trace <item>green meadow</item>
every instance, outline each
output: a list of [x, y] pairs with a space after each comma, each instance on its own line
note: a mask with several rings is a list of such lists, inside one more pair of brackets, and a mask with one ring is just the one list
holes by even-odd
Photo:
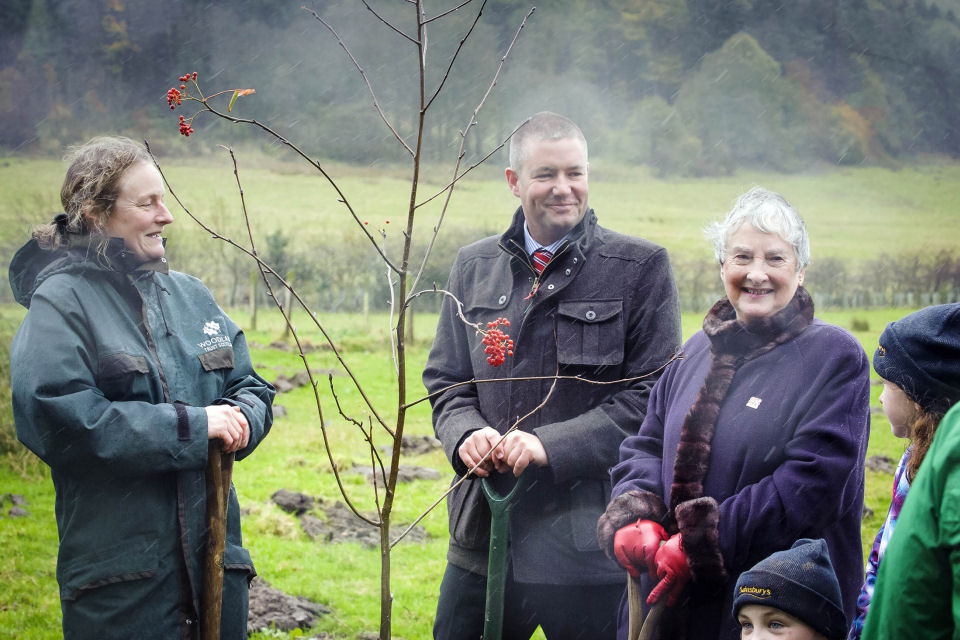
[[[854, 261], [875, 258], [878, 254], [953, 249], [960, 234], [960, 164], [920, 164], [897, 170], [878, 168], [811, 169], [808, 173], [787, 175], [771, 172], [738, 172], [730, 177], [707, 179], [656, 179], [644, 168], [606, 166], [602, 160], [592, 162], [590, 202], [604, 225], [622, 232], [646, 237], [667, 247], [674, 256], [687, 258], [711, 255], [700, 230], [726, 212], [739, 194], [756, 185], [780, 192], [798, 209], [808, 225], [814, 259], [828, 257]], [[239, 177], [255, 233], [261, 236], [276, 230], [291, 233], [302, 246], [321, 248], [330, 237], [357, 233], [349, 213], [327, 180], [307, 167], [260, 153], [236, 151]], [[65, 166], [58, 160], [0, 156], [0, 242], [23, 238], [31, 225], [48, 219], [59, 210], [59, 190]], [[236, 178], [226, 152], [200, 159], [159, 158], [173, 191], [191, 212], [218, 229], [239, 233], [242, 212]], [[399, 237], [410, 197], [409, 172], [399, 168], [366, 169], [332, 164], [326, 167], [361, 221]], [[498, 232], [517, 205], [499, 170], [483, 166], [458, 183], [443, 218], [447, 229], [471, 229], [479, 234]], [[421, 202], [441, 191], [451, 178], [450, 168], [426, 168], [421, 174], [417, 202]], [[170, 229], [171, 251], [178, 240], [205, 236], [182, 212], [170, 194], [167, 202], [178, 221]], [[428, 235], [438, 219], [445, 197], [438, 197], [417, 210], [413, 233]]]
[[[282, 488], [332, 500], [339, 499], [327, 447], [353, 501], [364, 511], [375, 509], [373, 485], [352, 468], [369, 464], [370, 454], [357, 428], [337, 412], [326, 371], [345, 415], [366, 421], [370, 414], [307, 314], [298, 311], [292, 318], [304, 341], [316, 347], [308, 356], [311, 368], [319, 375], [320, 411], [309, 387], [279, 395], [276, 403], [287, 409], [255, 454], [236, 466], [233, 477], [244, 513], [243, 531], [260, 575], [278, 589], [325, 604], [334, 610], [308, 632], [261, 632], [256, 638], [305, 637], [325, 632], [336, 638], [356, 638], [360, 632], [376, 630], [379, 617], [379, 552], [353, 543], [334, 544], [309, 539], [295, 518], [270, 503], [270, 495]], [[829, 256], [857, 261], [904, 249], [930, 251], [953, 249], [960, 234], [960, 166], [930, 164], [895, 171], [875, 168], [831, 169], [790, 176], [771, 173], [738, 173], [728, 178], [707, 180], [657, 180], [642, 171], [593, 163], [591, 201], [604, 225], [659, 241], [675, 256], [705, 257], [711, 253], [699, 230], [725, 212], [740, 193], [757, 184], [782, 192], [806, 218], [815, 259]], [[61, 637], [55, 570], [57, 543], [52, 486], [46, 468], [10, 439], [9, 385], [3, 380], [0, 402], [0, 453], [0, 493], [25, 495], [29, 518], [0, 517], [0, 636], [46, 639]], [[321, 252], [334, 234], [356, 234], [334, 191], [323, 180], [271, 156], [238, 154], [243, 190], [256, 234], [262, 236], [279, 227], [294, 233], [294, 241]], [[393, 637], [415, 640], [429, 637], [446, 548], [446, 512], [442, 503], [420, 522], [431, 537], [424, 543], [401, 541], [393, 551]], [[381, 307], [368, 314], [317, 314], [387, 424], [396, 414], [396, 384], [389, 337], [390, 319]], [[63, 167], [58, 160], [0, 157], [0, 257], [26, 238], [30, 226], [56, 213]], [[238, 229], [239, 197], [228, 157], [200, 161], [160, 158], [174, 191], [194, 213]], [[399, 169], [333, 167], [332, 172], [361, 219], [398, 235], [409, 194], [409, 182]], [[492, 233], [501, 229], [516, 203], [497, 171], [482, 168], [457, 188], [447, 213], [446, 228]], [[246, 309], [235, 308], [229, 314], [246, 328], [256, 367], [269, 380], [298, 372], [303, 366], [297, 353], [268, 346], [284, 337], [278, 313], [261, 310], [254, 330]], [[404, 464], [440, 469], [444, 478], [399, 484], [393, 535], [428, 509], [448, 486], [448, 464], [440, 451], [404, 458]], [[818, 310], [818, 317], [852, 330], [870, 355], [885, 324], [914, 310], [907, 308]], [[861, 540], [866, 553], [890, 503], [892, 474], [867, 471], [867, 514]], [[419, 377], [432, 337], [436, 315], [424, 313], [416, 315], [416, 339], [407, 348], [410, 400], [424, 393]], [[885, 455], [897, 461], [906, 443], [893, 437], [876, 400], [881, 387], [873, 385], [870, 455]], [[171, 253], [178, 242], [200, 251], [216, 243], [188, 219], [168, 195], [168, 204], [178, 220], [170, 235]], [[8, 344], [24, 310], [6, 303], [0, 306], [0, 354], [6, 362]], [[408, 413], [406, 434], [431, 435], [429, 403], [421, 402]], [[428, 233], [439, 213], [439, 199], [419, 211], [415, 231]], [[442, 189], [446, 173], [436, 169], [421, 184], [421, 197]], [[683, 314], [684, 338], [697, 331], [703, 313]], [[387, 445], [386, 432], [375, 436], [376, 446]]]

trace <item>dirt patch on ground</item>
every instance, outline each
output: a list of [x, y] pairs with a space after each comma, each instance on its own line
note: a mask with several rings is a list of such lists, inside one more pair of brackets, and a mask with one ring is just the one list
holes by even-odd
[[874, 455], [868, 457], [865, 462], [866, 468], [873, 471], [891, 474], [891, 475], [895, 473], [897, 462], [888, 456], [884, 455]]
[[[307, 629], [315, 625], [321, 616], [333, 612], [330, 608], [300, 596], [292, 596], [274, 588], [260, 577], [254, 579], [250, 586], [249, 599], [248, 632], [262, 631], [273, 628], [278, 630], [289, 631], [296, 629]], [[325, 634], [317, 637], [330, 637]]]
[[[6, 493], [0, 495], [0, 517], [6, 516], [15, 517], [25, 517], [30, 515], [29, 511], [25, 508], [29, 502], [21, 495], [17, 494]], [[9, 503], [9, 509], [7, 506]]]
[[[274, 629], [280, 631], [306, 630], [315, 625], [322, 616], [332, 613], [332, 609], [303, 597], [289, 595], [273, 587], [261, 578], [257, 577], [250, 585], [248, 623], [248, 633]], [[324, 631], [316, 635], [304, 636], [304, 640], [346, 640], [347, 636], [335, 636]], [[358, 640], [378, 640], [379, 633], [367, 631], [354, 636]]]
[[[281, 489], [274, 493], [270, 499], [282, 509], [297, 516], [304, 531], [311, 539], [321, 542], [330, 543], [357, 542], [367, 548], [377, 548], [380, 543], [380, 532], [378, 528], [360, 518], [341, 502], [327, 501], [297, 492]], [[429, 533], [422, 527], [417, 525], [406, 535], [405, 540], [409, 542], [423, 542], [429, 539]], [[392, 530], [401, 531], [407, 529], [406, 525], [401, 524], [395, 526]], [[365, 517], [372, 521], [376, 520], [375, 514], [363, 513]]]
[[[278, 394], [285, 393], [304, 386], [309, 386], [311, 383], [309, 374], [305, 371], [301, 371], [290, 377], [280, 373], [272, 383]], [[321, 382], [330, 375], [337, 376], [344, 376], [341, 372], [325, 369], [313, 371], [315, 381]]]
[[[442, 478], [443, 474], [434, 469], [426, 467], [409, 465], [400, 465], [398, 469], [398, 482], [404, 483], [422, 479], [431, 480], [436, 480]], [[352, 470], [366, 477], [368, 481], [372, 482], [375, 474], [369, 465], [359, 465], [355, 464]], [[377, 468], [376, 477], [377, 481], [380, 486], [384, 486], [384, 476], [389, 477], [390, 473], [390, 468], [386, 468], [382, 475]]]
[[[408, 435], [403, 435], [401, 439], [401, 453], [405, 455], [419, 455], [429, 453], [442, 447], [441, 442], [436, 438], [432, 436]], [[388, 445], [380, 448], [389, 456], [392, 452], [392, 445]]]
[[[380, 545], [379, 530], [360, 518], [341, 502], [323, 500], [303, 493], [282, 489], [271, 495], [271, 500], [283, 510], [296, 516], [300, 522], [303, 529], [311, 539], [324, 543], [358, 542], [366, 548], [376, 548]], [[258, 576], [251, 585], [248, 624], [248, 630], [252, 632], [273, 628], [284, 631], [299, 629], [306, 630], [315, 625], [321, 616], [331, 613], [331, 608], [300, 596], [292, 596], [272, 587]], [[424, 528], [418, 525], [407, 534], [405, 541], [422, 542], [428, 539], [429, 535]], [[356, 636], [357, 640], [377, 640], [377, 632], [364, 632]], [[306, 640], [335, 640], [334, 636], [322, 633]], [[376, 520], [374, 514], [363, 514], [372, 520]], [[394, 527], [398, 531], [405, 530], [407, 526]]]

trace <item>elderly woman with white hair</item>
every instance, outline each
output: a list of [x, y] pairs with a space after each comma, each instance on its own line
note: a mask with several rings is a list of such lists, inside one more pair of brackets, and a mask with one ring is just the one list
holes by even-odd
[[[737, 575], [777, 550], [789, 549], [798, 538], [825, 538], [840, 583], [846, 616], [852, 618], [862, 577], [863, 565], [860, 532], [864, 486], [864, 462], [869, 430], [869, 361], [860, 343], [845, 330], [815, 319], [812, 299], [802, 285], [809, 260], [809, 242], [803, 220], [781, 195], [756, 187], [741, 196], [724, 220], [706, 229], [714, 244], [726, 295], [709, 310], [699, 331], [683, 346], [684, 357], [670, 364], [652, 391], [648, 411], [638, 433], [622, 442], [619, 464], [612, 469], [613, 497], [597, 526], [600, 546], [642, 582], [648, 605], [665, 599], [668, 608], [661, 622], [661, 638], [732, 640], [740, 637], [740, 628], [730, 609]], [[622, 605], [618, 638], [626, 638], [626, 611]]]

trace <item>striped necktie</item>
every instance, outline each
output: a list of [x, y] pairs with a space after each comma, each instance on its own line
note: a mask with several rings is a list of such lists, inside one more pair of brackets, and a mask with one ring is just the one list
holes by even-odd
[[539, 247], [533, 254], [533, 265], [539, 275], [551, 259], [553, 254], [549, 251]]

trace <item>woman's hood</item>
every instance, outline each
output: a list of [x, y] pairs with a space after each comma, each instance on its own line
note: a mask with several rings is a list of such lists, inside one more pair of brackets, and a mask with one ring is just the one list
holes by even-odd
[[71, 263], [67, 250], [60, 248], [53, 250], [43, 250], [35, 239], [31, 239], [18, 250], [11, 261], [9, 269], [9, 282], [16, 301], [25, 307], [29, 308], [31, 298], [37, 287], [52, 274], [61, 271]]
[[71, 236], [71, 247], [61, 247], [51, 250], [43, 249], [34, 238], [29, 241], [18, 250], [11, 261], [9, 269], [9, 281], [16, 301], [29, 309], [31, 298], [38, 287], [52, 275], [69, 271], [110, 271], [130, 273], [137, 271], [158, 271], [166, 274], [168, 267], [165, 258], [140, 264], [134, 253], [125, 249], [122, 238], [112, 238], [103, 250], [99, 251], [95, 240], [89, 236]]

